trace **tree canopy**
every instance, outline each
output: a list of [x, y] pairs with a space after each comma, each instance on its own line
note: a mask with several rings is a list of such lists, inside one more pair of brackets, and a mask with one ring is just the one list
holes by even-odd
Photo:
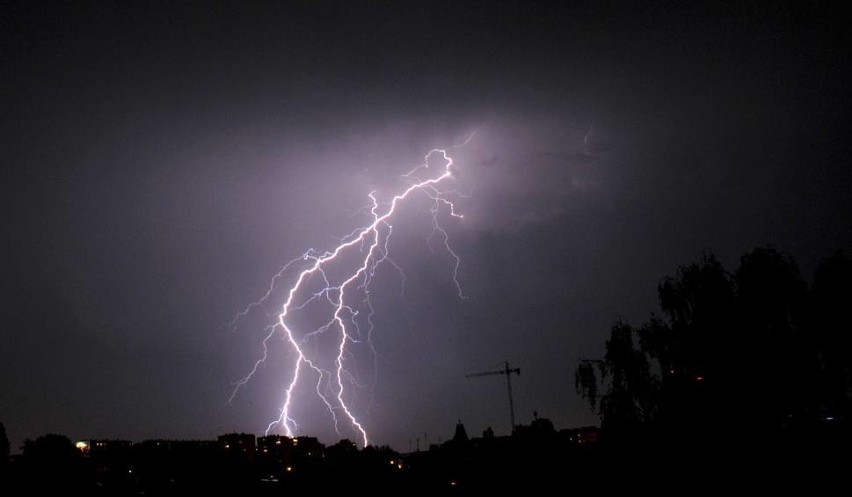
[[635, 327], [620, 319], [612, 326], [603, 359], [582, 359], [575, 372], [576, 388], [602, 418], [602, 425], [612, 435], [636, 425], [652, 426], [675, 433], [703, 433], [707, 435], [739, 425], [748, 425], [751, 431], [775, 431], [804, 423], [817, 423], [849, 413], [852, 388], [852, 344], [849, 311], [852, 305], [852, 262], [840, 252], [819, 265], [810, 289], [801, 276], [797, 265], [790, 256], [771, 248], [756, 248], [742, 257], [736, 271], [730, 274], [712, 254], [705, 253], [692, 263], [678, 268], [675, 275], [662, 278], [658, 286], [661, 315], [654, 314], [644, 323]]

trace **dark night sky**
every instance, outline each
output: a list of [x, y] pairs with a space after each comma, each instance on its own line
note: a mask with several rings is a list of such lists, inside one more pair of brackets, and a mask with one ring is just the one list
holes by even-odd
[[[849, 20], [829, 6], [802, 7], [800, 2], [700, 7], [649, 2], [627, 9], [601, 1], [552, 7], [536, 2], [375, 2], [233, 3], [228, 7], [150, 2], [131, 7], [102, 3], [4, 2], [0, 8], [0, 158], [0, 264], [0, 415], [16, 451], [23, 438], [56, 431], [73, 437], [206, 438], [234, 430], [260, 433], [276, 415], [288, 373], [285, 349], [226, 407], [233, 383], [246, 373], [260, 353], [266, 315], [254, 316], [230, 331], [225, 323], [264, 292], [281, 265], [311, 247], [327, 249], [362, 221], [353, 216], [371, 189], [387, 190], [432, 147], [455, 144], [479, 127], [470, 145], [456, 151], [459, 188], [474, 194], [458, 201], [465, 220], [445, 222], [462, 262], [458, 278], [469, 299], [456, 298], [448, 254], [427, 247], [428, 223], [416, 203], [400, 217], [393, 247], [407, 275], [404, 297], [394, 271], [382, 271], [376, 281], [378, 374], [369, 415], [363, 415], [374, 442], [406, 450], [411, 437], [449, 438], [457, 418], [475, 435], [490, 424], [498, 433], [507, 431], [505, 386], [498, 378], [464, 379], [465, 373], [498, 368], [505, 359], [523, 368], [515, 383], [518, 419], [528, 423], [534, 409], [561, 428], [596, 422], [573, 388], [573, 370], [579, 357], [600, 355], [609, 326], [619, 315], [638, 322], [656, 308], [656, 281], [709, 248], [731, 269], [747, 249], [768, 244], [792, 254], [807, 275], [819, 260], [840, 248], [852, 249]], [[335, 442], [327, 415], [309, 401], [300, 413], [304, 433]]]

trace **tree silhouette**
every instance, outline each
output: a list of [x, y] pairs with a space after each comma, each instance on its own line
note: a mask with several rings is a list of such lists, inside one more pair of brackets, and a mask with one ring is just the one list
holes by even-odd
[[654, 316], [640, 329], [641, 345], [656, 362], [662, 378], [657, 398], [660, 424], [680, 431], [693, 429], [719, 417], [718, 406], [709, 399], [714, 388], [725, 384], [721, 379], [725, 376], [723, 359], [732, 345], [732, 320], [734, 308], [734, 285], [730, 276], [712, 254], [704, 253], [694, 263], [678, 268], [676, 276], [663, 278], [658, 286], [658, 294], [663, 317]]
[[689, 265], [679, 267], [675, 275], [663, 278], [657, 287], [662, 314], [654, 315], [637, 329], [620, 320], [612, 327], [603, 360], [581, 360], [575, 372], [576, 388], [600, 416], [605, 431], [614, 427], [626, 429], [650, 422], [656, 427], [683, 440], [701, 436], [709, 440], [748, 421], [750, 433], [777, 433], [793, 420], [822, 413], [824, 419], [849, 414], [852, 389], [852, 317], [852, 261], [839, 253], [819, 265], [811, 294], [792, 258], [772, 248], [757, 248], [744, 255], [736, 272], [730, 275], [712, 254], [706, 253]]
[[661, 368], [669, 372], [674, 370], [674, 375], [691, 377], [706, 376], [707, 368], [729, 337], [734, 294], [732, 282], [728, 274], [712, 254], [704, 254], [694, 263], [679, 268], [675, 277], [665, 277], [658, 286], [660, 305], [666, 320], [653, 320], [642, 330], [643, 344], [653, 356], [659, 360]]
[[7, 467], [9, 463], [10, 447], [4, 424], [0, 423], [0, 481], [6, 480]]
[[0, 466], [6, 463], [10, 454], [10, 444], [6, 433], [5, 426], [0, 422]]
[[813, 390], [818, 408], [826, 416], [852, 415], [852, 333], [852, 259], [841, 252], [837, 252], [818, 266], [815, 273], [812, 295], [813, 329], [813, 341], [818, 363], [815, 383]]
[[58, 488], [71, 489], [79, 487], [83, 482], [83, 472], [81, 455], [68, 438], [64, 436], [55, 434], [46, 434], [33, 440], [25, 439], [22, 449], [23, 479], [28, 484], [37, 488]]
[[[606, 343], [606, 354], [602, 360], [582, 360], [575, 374], [575, 386], [582, 396], [588, 400], [591, 406], [601, 417], [603, 426], [612, 434], [626, 433], [640, 423], [652, 419], [654, 411], [653, 396], [657, 381], [651, 373], [649, 362], [645, 353], [636, 346], [634, 329], [624, 321], [618, 321], [612, 326], [609, 339]], [[600, 390], [604, 391], [603, 395], [599, 395]]]
[[777, 426], [802, 404], [806, 388], [805, 379], [813, 368], [815, 356], [812, 349], [805, 346], [804, 338], [805, 326], [806, 285], [800, 275], [798, 267], [791, 257], [770, 248], [758, 248], [743, 256], [735, 277], [737, 289], [736, 312], [737, 339], [728, 353], [727, 367], [737, 369], [730, 372], [731, 392], [742, 409], [759, 418], [764, 426]]

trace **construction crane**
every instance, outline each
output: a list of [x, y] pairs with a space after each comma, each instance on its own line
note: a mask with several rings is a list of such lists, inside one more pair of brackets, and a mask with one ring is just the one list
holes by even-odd
[[511, 381], [511, 374], [514, 373], [520, 376], [520, 368], [511, 368], [507, 360], [504, 369], [501, 370], [475, 373], [466, 375], [466, 378], [495, 375], [505, 375], [508, 389], [508, 395], [511, 433], [514, 433], [515, 421], [513, 401]]

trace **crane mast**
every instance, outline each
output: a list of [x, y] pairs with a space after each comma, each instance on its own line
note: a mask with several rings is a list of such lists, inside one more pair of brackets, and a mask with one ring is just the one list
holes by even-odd
[[466, 375], [466, 378], [495, 375], [505, 375], [507, 384], [511, 433], [514, 433], [515, 424], [515, 420], [513, 399], [511, 381], [511, 374], [515, 374], [520, 375], [520, 368], [511, 368], [507, 360], [503, 369], [499, 370], [475, 373]]

